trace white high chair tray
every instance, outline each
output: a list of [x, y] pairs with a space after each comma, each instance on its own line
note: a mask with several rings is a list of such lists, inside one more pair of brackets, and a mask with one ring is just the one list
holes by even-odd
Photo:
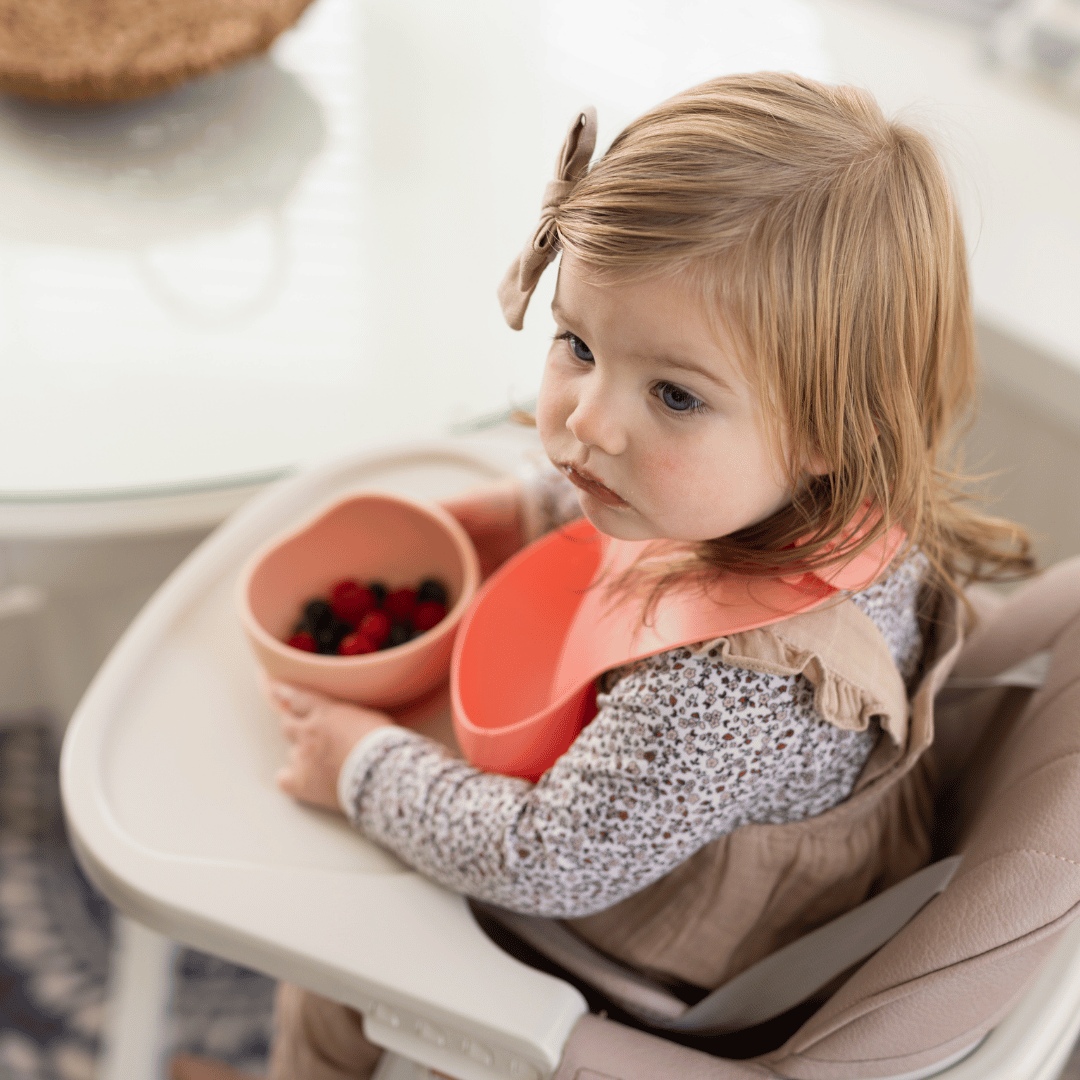
[[234, 612], [235, 581], [244, 558], [264, 540], [342, 492], [371, 486], [433, 499], [506, 473], [514, 448], [461, 442], [342, 461], [277, 485], [239, 512], [179, 568], [132, 624], [89, 690], [67, 730], [61, 766], [63, 796], [74, 846], [95, 883], [121, 911], [170, 937], [300, 984], [361, 1009], [373, 1040], [457, 1077], [535, 1079], [553, 1071], [568, 1033], [586, 1007], [576, 989], [505, 956], [477, 927], [463, 899], [422, 877], [349, 829], [340, 817], [297, 805], [278, 791], [273, 779], [286, 754], [276, 719], [256, 688], [256, 668]]
[[[239, 628], [233, 600], [236, 577], [248, 552], [322, 503], [352, 488], [377, 487], [434, 499], [508, 472], [522, 446], [490, 440], [448, 443], [339, 461], [273, 487], [242, 509], [180, 567], [136, 619], [101, 670], [69, 725], [61, 761], [61, 785], [72, 840], [93, 881], [122, 912], [167, 936], [311, 988], [362, 1010], [371, 1040], [408, 1058], [465, 1080], [538, 1080], [556, 1069], [564, 1043], [586, 1006], [575, 988], [516, 962], [494, 946], [475, 924], [462, 897], [431, 883], [349, 829], [341, 818], [294, 804], [277, 790], [273, 778], [286, 753], [275, 718], [255, 687], [256, 667]], [[1080, 923], [1067, 932], [1052, 958], [1014, 1009], [975, 1051], [938, 1074], [956, 1080], [1054, 1080], [1080, 1028]]]

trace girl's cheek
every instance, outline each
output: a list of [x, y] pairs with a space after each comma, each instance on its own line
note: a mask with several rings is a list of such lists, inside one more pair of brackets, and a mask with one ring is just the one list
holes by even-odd
[[547, 362], [538, 395], [536, 411], [536, 419], [538, 432], [544, 445], [564, 427], [566, 416], [562, 399], [566, 396], [566, 389], [550, 358]]
[[707, 472], [699, 456], [674, 449], [658, 448], [653, 455], [653, 470], [654, 482], [673, 503], [691, 506], [700, 501], [700, 492], [722, 486], [722, 479], [717, 477], [713, 483], [707, 485], [702, 474]]

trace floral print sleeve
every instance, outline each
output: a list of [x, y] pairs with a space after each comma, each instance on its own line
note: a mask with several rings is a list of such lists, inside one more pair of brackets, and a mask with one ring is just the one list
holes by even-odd
[[[650, 656], [616, 673], [608, 692], [598, 696], [599, 713], [562, 758], [534, 786], [522, 780], [482, 773], [422, 737], [401, 729], [386, 729], [362, 743], [346, 768], [345, 803], [356, 826], [422, 872], [453, 889], [522, 913], [573, 918], [605, 909], [662, 876], [712, 839], [748, 822], [783, 823], [820, 813], [847, 798], [878, 736], [874, 726], [863, 732], [844, 731], [824, 721], [813, 708], [813, 689], [803, 676], [776, 676], [725, 666], [709, 643]], [[913, 672], [923, 648], [914, 608], [927, 563], [917, 554], [880, 582], [853, 599], [880, 628], [905, 678]]]

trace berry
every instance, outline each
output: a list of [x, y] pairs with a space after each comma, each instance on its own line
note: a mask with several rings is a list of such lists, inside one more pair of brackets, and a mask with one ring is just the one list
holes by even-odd
[[417, 602], [434, 601], [446, 607], [448, 603], [448, 593], [446, 587], [438, 579], [427, 578], [420, 583], [416, 595]]
[[340, 643], [337, 651], [339, 655], [348, 656], [370, 653], [376, 651], [379, 647], [374, 640], [365, 634], [357, 632], [347, 635]]
[[413, 625], [418, 632], [427, 631], [439, 623], [446, 616], [446, 607], [442, 604], [435, 601], [423, 601], [417, 605], [413, 619]]
[[286, 644], [304, 651], [328, 655], [353, 656], [401, 645], [438, 624], [446, 616], [449, 600], [446, 586], [436, 578], [425, 578], [416, 589], [405, 587], [390, 592], [382, 581], [373, 581], [364, 585], [351, 578], [338, 580], [330, 589], [330, 599], [314, 598], [304, 604], [301, 618]]
[[303, 608], [302, 627], [317, 637], [319, 630], [331, 624], [334, 616], [332, 606], [324, 599], [315, 599], [308, 602]]
[[417, 592], [410, 588], [401, 588], [388, 594], [385, 601], [384, 608], [393, 620], [407, 620], [411, 618], [417, 601]]
[[377, 646], [381, 646], [388, 636], [391, 628], [391, 622], [389, 616], [384, 612], [379, 610], [370, 612], [362, 618], [356, 630], [375, 641]]
[[333, 617], [329, 623], [320, 627], [314, 635], [319, 654], [336, 654], [340, 643], [343, 639], [354, 631], [354, 625], [346, 621]]
[[413, 632], [410, 626], [403, 622], [394, 622], [387, 638], [382, 647], [389, 648], [404, 644], [412, 638]]
[[330, 601], [334, 614], [340, 618], [356, 624], [368, 611], [374, 610], [378, 606], [375, 596], [370, 590], [351, 579], [346, 579], [336, 583], [330, 590]]
[[293, 648], [308, 652], [316, 652], [316, 643], [314, 637], [308, 631], [300, 631], [295, 633], [287, 640], [286, 644]]

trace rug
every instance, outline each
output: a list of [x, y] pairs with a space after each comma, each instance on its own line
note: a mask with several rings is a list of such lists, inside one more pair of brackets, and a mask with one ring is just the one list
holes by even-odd
[[[58, 792], [58, 753], [52, 728], [47, 722], [32, 720], [0, 727], [0, 1080], [92, 1080], [100, 1047], [110, 955], [112, 911], [82, 874], [67, 841]], [[167, 1051], [215, 1056], [257, 1076], [265, 1068], [274, 981], [260, 974], [194, 950], [177, 951], [166, 1032]]]

